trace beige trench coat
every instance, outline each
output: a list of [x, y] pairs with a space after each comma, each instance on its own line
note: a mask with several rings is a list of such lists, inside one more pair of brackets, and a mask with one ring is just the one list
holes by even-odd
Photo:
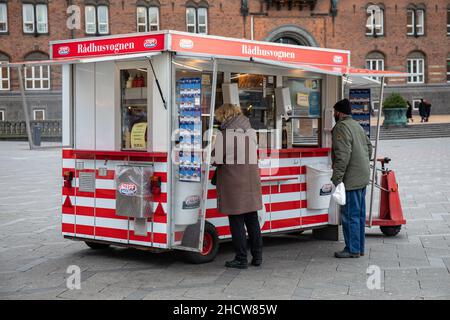
[[[242, 115], [240, 115], [221, 125], [221, 134], [216, 139], [214, 154], [217, 167], [217, 180], [216, 184], [217, 194], [217, 208], [220, 213], [228, 215], [237, 215], [257, 211], [262, 209], [262, 198], [261, 183], [257, 159], [257, 146], [256, 133], [251, 127], [248, 118]], [[245, 141], [245, 150], [242, 145], [238, 147], [238, 141]], [[234, 139], [234, 143], [228, 143], [226, 142]], [[223, 153], [219, 155], [221, 149]]]

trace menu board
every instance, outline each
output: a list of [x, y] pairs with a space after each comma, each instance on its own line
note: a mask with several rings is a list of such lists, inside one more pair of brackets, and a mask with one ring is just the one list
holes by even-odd
[[370, 119], [371, 93], [371, 89], [349, 89], [349, 98], [352, 110], [352, 115], [353, 119], [357, 121], [363, 128], [368, 136], [370, 137]]
[[179, 97], [179, 140], [180, 144], [179, 155], [179, 181], [201, 182], [202, 133], [201, 108], [201, 92], [202, 78], [181, 78], [178, 83]]

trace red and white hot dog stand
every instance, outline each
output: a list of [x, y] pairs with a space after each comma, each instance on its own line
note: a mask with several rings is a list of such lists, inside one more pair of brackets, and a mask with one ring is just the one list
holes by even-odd
[[[334, 212], [329, 212], [328, 205], [314, 205], [307, 192], [306, 166], [330, 167], [331, 130], [334, 123], [332, 106], [342, 95], [342, 76], [406, 76], [396, 72], [362, 70], [350, 68], [350, 51], [304, 47], [171, 31], [156, 32], [58, 41], [51, 43], [51, 60], [46, 64], [62, 64], [63, 120], [63, 141], [62, 162], [62, 233], [66, 238], [85, 241], [91, 248], [103, 248], [111, 244], [153, 250], [181, 249], [192, 262], [208, 262], [216, 256], [219, 240], [231, 238], [227, 215], [216, 212], [216, 189], [210, 182], [213, 168], [209, 166], [210, 160], [214, 108], [225, 102], [239, 103], [258, 133], [259, 153], [264, 208], [259, 214], [263, 234], [267, 234], [324, 228], [339, 224]], [[320, 191], [329, 196], [326, 184]]]

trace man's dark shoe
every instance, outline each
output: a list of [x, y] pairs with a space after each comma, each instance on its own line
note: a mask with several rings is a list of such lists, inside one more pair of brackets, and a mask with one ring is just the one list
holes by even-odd
[[366, 253], [362, 252], [361, 251], [360, 256], [364, 256], [365, 254]]
[[258, 267], [262, 264], [262, 259], [252, 259], [251, 264], [252, 265]]
[[226, 267], [229, 268], [246, 269], [248, 268], [248, 266], [247, 262], [242, 262], [237, 260], [233, 260], [231, 261], [227, 261], [225, 264]]
[[338, 258], [359, 258], [360, 256], [360, 254], [358, 253], [351, 253], [345, 250], [337, 252], [335, 252], [335, 257]]

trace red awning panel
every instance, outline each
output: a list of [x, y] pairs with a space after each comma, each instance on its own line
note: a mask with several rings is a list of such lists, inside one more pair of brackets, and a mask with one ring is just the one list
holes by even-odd
[[252, 58], [253, 61], [258, 63], [292, 69], [297, 69], [305, 71], [314, 72], [322, 74], [326, 74], [338, 76], [365, 77], [407, 77], [410, 75], [404, 72], [392, 71], [383, 70], [383, 71], [355, 68], [348, 66], [330, 65], [308, 64], [293, 62], [288, 63], [284, 62], [270, 60], [257, 58]]
[[343, 76], [362, 77], [407, 77], [410, 75], [407, 73], [395, 71], [383, 70], [374, 70], [350, 67], [345, 66], [323, 65], [305, 65], [300, 63], [295, 65], [320, 73], [330, 74]]
[[146, 53], [126, 54], [108, 56], [104, 56], [83, 58], [62, 58], [51, 60], [38, 60], [34, 61], [12, 62], [0, 62], [0, 66], [3, 65], [9, 67], [33, 66], [46, 65], [60, 65], [80, 63], [90, 63], [108, 61], [127, 60], [141, 58], [149, 58], [153, 56], [161, 54], [160, 52], [150, 52]]

